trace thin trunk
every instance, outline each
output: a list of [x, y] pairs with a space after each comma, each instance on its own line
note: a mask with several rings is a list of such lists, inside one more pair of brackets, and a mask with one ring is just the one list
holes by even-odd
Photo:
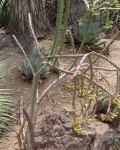
[[70, 10], [69, 25], [69, 26], [73, 26], [77, 24], [78, 20], [80, 20], [84, 15], [86, 11], [88, 6], [86, 5], [88, 5], [88, 1], [86, 0], [74, 0], [74, 3], [73, 0], [69, 0], [71, 1]]
[[40, 37], [44, 36], [45, 32], [49, 30], [50, 29], [50, 25], [45, 13], [45, 9], [44, 2], [43, 0], [11, 0], [12, 5], [10, 6], [12, 6], [11, 11], [12, 25], [12, 29], [19, 34], [24, 33], [22, 34], [29, 33], [28, 22], [28, 13], [30, 12], [31, 14], [34, 27], [36, 35], [38, 36], [36, 37]]
[[[77, 24], [77, 21], [81, 19], [84, 15], [90, 2], [90, 0], [70, 0], [70, 6], [69, 10], [70, 10], [68, 23], [70, 28], [71, 27], [72, 27]], [[53, 6], [52, 4], [51, 8], [48, 13], [48, 18], [49, 16], [50, 20], [51, 23], [55, 23], [56, 17], [56, 12], [57, 8], [56, 10], [57, 4], [57, 0], [55, 0]]]

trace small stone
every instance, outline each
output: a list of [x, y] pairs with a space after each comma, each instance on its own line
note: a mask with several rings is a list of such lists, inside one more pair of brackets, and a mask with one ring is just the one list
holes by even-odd
[[58, 125], [55, 125], [53, 128], [52, 135], [53, 137], [57, 136], [61, 136], [64, 135], [65, 130], [64, 129], [64, 128]]
[[65, 123], [64, 126], [64, 127], [68, 129], [72, 128], [72, 126], [71, 122], [67, 122], [69, 123]]

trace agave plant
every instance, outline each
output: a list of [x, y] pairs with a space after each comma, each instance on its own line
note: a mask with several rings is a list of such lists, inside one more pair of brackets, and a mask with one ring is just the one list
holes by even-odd
[[[88, 48], [89, 47], [91, 49], [100, 49], [100, 46], [104, 44], [106, 42], [100, 42], [100, 38], [99, 37], [101, 32], [101, 28], [100, 30], [98, 23], [91, 22], [88, 32], [87, 38], [85, 42], [85, 45], [84, 46]], [[82, 42], [84, 34], [86, 30], [87, 26], [87, 20], [84, 21], [80, 20], [79, 23], [78, 27], [74, 27], [73, 30], [73, 36], [74, 40], [80, 43]]]
[[[8, 125], [11, 121], [14, 118], [12, 117], [14, 110], [15, 112], [15, 106], [11, 99], [13, 99], [10, 96], [10, 90], [4, 89], [0, 89], [0, 135], [1, 137], [4, 133], [4, 131], [8, 130]], [[3, 78], [7, 75], [8, 66], [8, 63], [6, 59], [4, 57], [2, 53], [0, 53], [0, 78], [4, 79]]]
[[[29, 60], [34, 71], [36, 74], [38, 63], [42, 63], [43, 65], [47, 63], [47, 59], [43, 59], [45, 60], [43, 62], [39, 62], [39, 57], [38, 50], [36, 49], [34, 49], [29, 59]], [[31, 79], [33, 76], [33, 74], [29, 64], [27, 60], [25, 59], [21, 67], [21, 70], [22, 72], [26, 77]], [[43, 68], [40, 73], [40, 77], [42, 78], [46, 78], [49, 74], [49, 67], [47, 66]], [[45, 52], [45, 47], [43, 47], [39, 49], [41, 54], [43, 55], [43, 57], [47, 56], [47, 54]]]

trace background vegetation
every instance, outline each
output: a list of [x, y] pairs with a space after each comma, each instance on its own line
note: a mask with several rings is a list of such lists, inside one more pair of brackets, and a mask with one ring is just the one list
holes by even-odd
[[[108, 2], [96, 1], [75, 1], [71, 3], [71, 0], [62, 1], [62, 0], [54, 1], [56, 0], [46, 0], [41, 3], [37, 0], [29, 3], [26, 1], [18, 1], [0, 0], [0, 23], [1, 31], [4, 29], [9, 30], [13, 34], [16, 34], [12, 36], [19, 47], [24, 54], [25, 58], [24, 62], [21, 67], [21, 70], [26, 77], [32, 79], [32, 92], [30, 98], [30, 104], [26, 111], [25, 107], [22, 110], [24, 115], [22, 124], [18, 136], [18, 140], [20, 148], [31, 149], [35, 149], [34, 130], [36, 124], [36, 120], [41, 102], [48, 92], [53, 86], [57, 85], [59, 81], [67, 75], [71, 75], [71, 79], [66, 85], [67, 88], [70, 82], [72, 83], [73, 93], [73, 97], [72, 106], [74, 111], [72, 124], [74, 131], [80, 134], [83, 134], [83, 124], [97, 115], [98, 98], [106, 113], [101, 113], [98, 117], [103, 121], [111, 122], [117, 119], [117, 125], [119, 122], [120, 114], [119, 87], [117, 86], [115, 90], [112, 92], [104, 87], [105, 86], [99, 84], [98, 80], [98, 76], [96, 75], [97, 69], [96, 63], [99, 59], [103, 59], [113, 65], [117, 74], [117, 85], [120, 79], [118, 73], [120, 68], [117, 66], [104, 56], [101, 54], [109, 54], [110, 47], [116, 39], [120, 37], [120, 5], [119, 1], [111, 0], [106, 1]], [[2, 134], [4, 129], [6, 129], [9, 122], [11, 121], [12, 115], [15, 110], [14, 106], [10, 99], [9, 92], [1, 89], [0, 102], [0, 133]], [[39, 47], [38, 39], [45, 37], [46, 33], [51, 30], [51, 28], [55, 23], [56, 21], [55, 34], [52, 47], [46, 55], [45, 48]], [[59, 78], [54, 81], [43, 91], [42, 95], [36, 96], [38, 93], [38, 89], [39, 79], [48, 77], [49, 73], [53, 70], [57, 72]], [[31, 38], [32, 34], [32, 41], [33, 46], [30, 50], [31, 54], [26, 56], [26, 51], [17, 39], [16, 36], [19, 38], [21, 34], [25, 34], [26, 38]], [[84, 99], [84, 103], [81, 102], [81, 114], [82, 120], [80, 123], [77, 121], [76, 102], [76, 93], [78, 84], [79, 86], [80, 94]], [[68, 57], [72, 57], [73, 59], [72, 63], [67, 70], [61, 69], [59, 62], [60, 56], [61, 58]], [[64, 42], [71, 44], [74, 51], [73, 55], [62, 56], [61, 51], [63, 50]], [[7, 66], [1, 53], [0, 62], [0, 74], [2, 78], [7, 74], [5, 70]], [[75, 21], [74, 12], [78, 6], [82, 7], [82, 5], [78, 5], [77, 6], [77, 2], [85, 5], [84, 15], [80, 16], [83, 12], [82, 13], [76, 12], [76, 16], [80, 19]], [[108, 35], [115, 35], [107, 45], [103, 40], [102, 42], [100, 37], [101, 33]], [[21, 136], [23, 129], [25, 129], [25, 136]], [[27, 128], [25, 128], [25, 123], [28, 122]], [[97, 57], [93, 60], [93, 55]], [[104, 78], [103, 83], [105, 82], [108, 83]], [[72, 6], [76, 8], [71, 10]], [[87, 59], [89, 63], [85, 63]], [[29, 14], [26, 12], [30, 11]], [[111, 103], [112, 106], [108, 105]], [[87, 53], [83, 54], [85, 53], [87, 49]], [[108, 69], [107, 71], [112, 71]], [[53, 6], [57, 6], [57, 8]], [[73, 23], [71, 26], [71, 22]]]

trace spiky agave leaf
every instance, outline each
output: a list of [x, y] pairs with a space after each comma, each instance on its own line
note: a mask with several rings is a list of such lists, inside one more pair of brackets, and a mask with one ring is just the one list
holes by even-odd
[[[101, 32], [101, 30], [98, 23], [96, 22], [91, 22], [90, 25], [88, 32], [88, 34], [84, 45], [86, 46], [84, 47], [89, 47], [91, 49], [96, 50], [96, 49], [100, 50], [104, 47], [105, 43], [106, 42], [101, 42], [99, 37]], [[83, 21], [84, 20], [80, 20], [79, 23], [78, 27], [74, 27], [73, 30], [73, 37], [75, 42], [80, 43], [82, 42], [84, 35], [85, 32], [87, 27], [87, 20]]]
[[[37, 70], [38, 63], [42, 63], [43, 65], [47, 63], [47, 59], [43, 59], [45, 60], [43, 62], [39, 62], [39, 57], [38, 50], [36, 49], [34, 49], [30, 57], [29, 56], [29, 60], [31, 64], [31, 65], [33, 68], [34, 72], [38, 71]], [[26, 77], [28, 78], [32, 78], [33, 76], [33, 74], [29, 64], [27, 60], [25, 59], [21, 67], [21, 70]], [[49, 67], [47, 66], [45, 67], [44, 67], [40, 73], [40, 77], [43, 78], [47, 77], [49, 73]], [[45, 53], [45, 47], [41, 47], [43, 48], [40, 48], [40, 52], [43, 56], [44, 57], [48, 55]]]
[[[80, 35], [79, 28], [75, 27], [74, 26], [73, 32], [73, 36], [74, 40], [78, 40], [76, 41], [81, 42], [82, 40], [82, 36]], [[83, 34], [84, 34], [84, 33], [83, 32]]]
[[[89, 43], [93, 42], [92, 43], [96, 42], [95, 43], [97, 42], [93, 40], [96, 40], [98, 38], [101, 32], [101, 31], [99, 27], [98, 23], [91, 22], [89, 29], [87, 38], [85, 43], [89, 44]], [[74, 35], [75, 39], [79, 41], [80, 43], [82, 40], [87, 27], [87, 20], [83, 21], [84, 22], [81, 21], [78, 28], [75, 27], [73, 30]]]
[[[91, 22], [90, 25], [88, 32], [88, 34], [84, 45], [85, 47], [86, 48], [94, 50], [102, 50], [105, 46], [105, 42], [101, 42], [100, 36], [101, 30], [98, 23], [96, 22]], [[74, 40], [78, 45], [78, 43], [80, 44], [82, 42], [84, 34], [86, 30], [87, 26], [87, 20], [83, 21], [84, 20], [80, 20], [79, 25], [78, 27], [74, 27], [73, 30], [73, 36]]]

